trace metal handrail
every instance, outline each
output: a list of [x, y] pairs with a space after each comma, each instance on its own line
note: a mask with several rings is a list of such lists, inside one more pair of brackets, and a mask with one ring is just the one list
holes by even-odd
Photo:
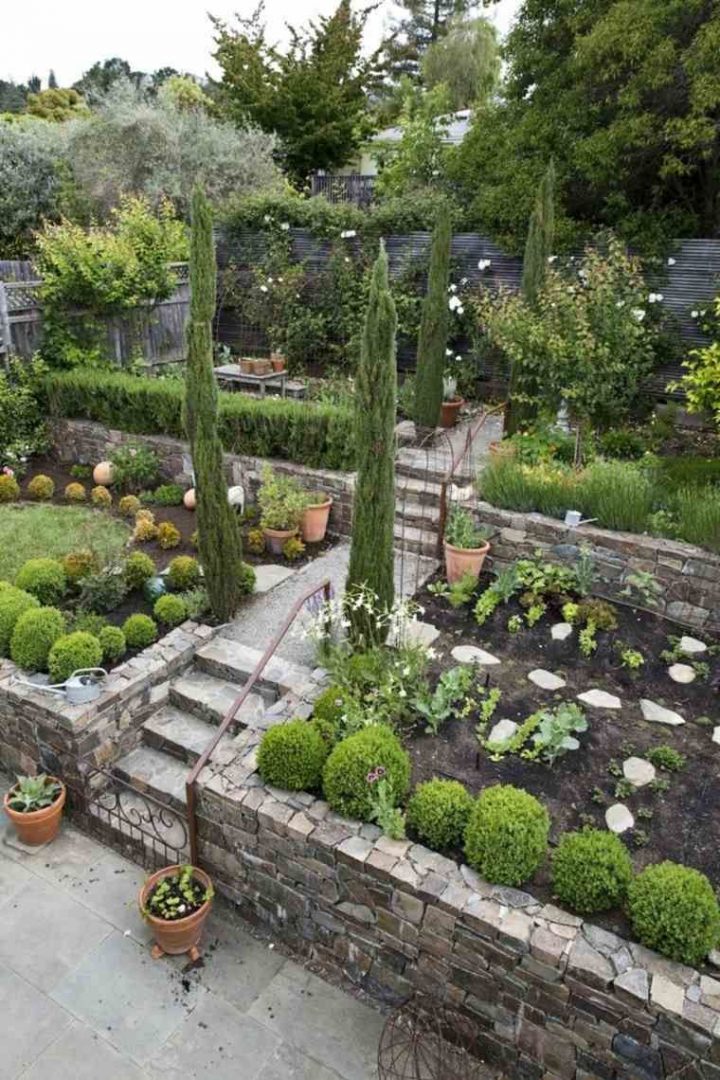
[[215, 735], [198, 759], [188, 775], [186, 782], [186, 796], [190, 850], [190, 860], [193, 866], [198, 866], [198, 848], [196, 806], [196, 782], [199, 775], [248, 696], [258, 681], [265, 668], [301, 610], [312, 597], [322, 592], [327, 603], [331, 598], [332, 583], [329, 578], [309, 590], [296, 600], [281, 627], [265, 650], [245, 685], [224, 716]]
[[483, 427], [488, 418], [506, 409], [508, 403], [504, 402], [500, 404], [482, 412], [475, 426], [470, 425], [459, 453], [453, 450], [450, 464], [441, 482], [437, 555], [441, 559], [443, 552], [443, 542], [448, 511], [448, 488], [452, 482], [459, 464], [469, 453], [478, 434]]

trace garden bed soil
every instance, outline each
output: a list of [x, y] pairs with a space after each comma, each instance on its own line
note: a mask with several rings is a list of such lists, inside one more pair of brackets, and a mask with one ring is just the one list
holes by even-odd
[[[485, 669], [490, 687], [501, 689], [502, 697], [488, 728], [505, 717], [520, 723], [539, 708], [574, 700], [578, 694], [596, 687], [615, 695], [623, 702], [620, 711], [579, 704], [586, 713], [590, 729], [579, 736], [581, 749], [565, 754], [551, 766], [510, 755], [493, 763], [474, 736], [477, 717], [447, 722], [435, 737], [416, 730], [409, 739], [414, 784], [436, 776], [460, 780], [474, 795], [492, 783], [512, 784], [530, 791], [546, 805], [552, 818], [551, 844], [565, 831], [591, 824], [605, 829], [605, 810], [615, 802], [624, 802], [635, 818], [635, 829], [623, 835], [637, 869], [665, 858], [694, 867], [706, 873], [715, 887], [720, 885], [720, 746], [712, 742], [713, 726], [720, 724], [720, 657], [704, 655], [710, 674], [686, 686], [673, 682], [659, 653], [669, 648], [668, 635], [681, 636], [683, 629], [663, 618], [617, 604], [618, 630], [598, 635], [598, 650], [589, 660], [578, 651], [577, 630], [565, 641], [551, 640], [551, 625], [562, 620], [560, 612], [548, 612], [536, 626], [513, 635], [506, 629], [509, 616], [524, 613], [516, 599], [499, 607], [483, 626], [478, 626], [472, 612], [474, 602], [458, 611], [425, 589], [417, 598], [424, 610], [423, 619], [439, 629], [431, 673], [435, 677], [457, 663], [450, 654], [455, 645], [477, 645], [502, 661]], [[670, 783], [665, 793], [645, 787], [624, 798], [615, 798], [616, 773], [625, 759], [664, 743], [687, 756], [687, 766], [676, 774], [657, 769], [657, 775]], [[644, 720], [638, 703], [644, 697], [678, 712], [687, 722], [677, 728]], [[647, 662], [636, 676], [622, 668], [612, 643], [618, 640], [642, 652]], [[543, 691], [527, 679], [528, 673], [538, 667], [562, 676], [568, 685], [556, 692]], [[548, 866], [543, 867], [530, 889], [549, 899]], [[482, 575], [479, 592], [492, 582], [490, 574]], [[621, 915], [608, 923], [625, 930]]]

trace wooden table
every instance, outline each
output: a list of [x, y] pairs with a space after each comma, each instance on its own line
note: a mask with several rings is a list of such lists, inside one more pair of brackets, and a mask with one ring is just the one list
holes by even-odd
[[287, 370], [280, 372], [270, 372], [264, 375], [254, 374], [242, 372], [239, 364], [227, 364], [219, 366], [214, 369], [216, 378], [218, 382], [232, 385], [257, 386], [261, 397], [265, 396], [267, 386], [274, 384], [279, 387], [282, 398], [286, 397], [288, 374]]

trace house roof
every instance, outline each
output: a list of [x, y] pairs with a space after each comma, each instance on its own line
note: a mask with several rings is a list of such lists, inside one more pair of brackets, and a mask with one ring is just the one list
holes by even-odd
[[[456, 111], [446, 123], [446, 129], [442, 142], [449, 145], [458, 145], [462, 142], [469, 130], [471, 123], [471, 109]], [[374, 143], [397, 143], [402, 139], [403, 129], [397, 126], [392, 126], [378, 132], [370, 141]]]

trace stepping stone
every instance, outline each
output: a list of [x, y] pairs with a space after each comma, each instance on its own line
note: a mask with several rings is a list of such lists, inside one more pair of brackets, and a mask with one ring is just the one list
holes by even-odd
[[712, 737], [712, 741], [717, 744], [720, 744], [720, 724], [714, 728]]
[[535, 669], [528, 674], [528, 679], [537, 686], [543, 689], [550, 691], [558, 690], [566, 685], [566, 681], [553, 673], [543, 669]]
[[678, 647], [681, 652], [687, 655], [706, 653], [708, 647], [705, 643], [691, 636], [683, 635], [680, 640]]
[[284, 581], [296, 572], [292, 569], [285, 566], [274, 564], [264, 564], [255, 567], [256, 579], [254, 593], [264, 593], [269, 591]]
[[634, 787], [640, 788], [652, 782], [656, 777], [656, 769], [650, 762], [645, 759], [633, 756], [623, 761], [623, 772], [625, 779], [629, 781]]
[[496, 665], [502, 663], [499, 659], [481, 648], [471, 645], [460, 645], [453, 649], [451, 654], [454, 659], [460, 663], [474, 663], [486, 666]]
[[668, 669], [668, 673], [671, 679], [677, 683], [684, 684], [692, 683], [696, 678], [697, 673], [693, 667], [689, 665], [681, 663], [674, 663]]
[[660, 705], [648, 699], [641, 699], [640, 705], [644, 719], [650, 722], [660, 723], [671, 726], [678, 726], [685, 723], [684, 718], [678, 713]]
[[635, 823], [633, 815], [627, 807], [621, 803], [617, 803], [608, 808], [605, 815], [605, 818], [608, 829], [615, 834], [621, 834], [633, 828]]
[[596, 708], [621, 709], [622, 703], [618, 697], [605, 691], [597, 689], [592, 689], [577, 695], [578, 699], [586, 704]]
[[573, 625], [567, 622], [562, 622], [553, 625], [551, 628], [551, 636], [553, 640], [564, 641], [573, 634]]
[[506, 719], [502, 719], [494, 725], [488, 737], [488, 741], [494, 743], [504, 743], [510, 740], [514, 736], [518, 729], [518, 724], [512, 720]]

